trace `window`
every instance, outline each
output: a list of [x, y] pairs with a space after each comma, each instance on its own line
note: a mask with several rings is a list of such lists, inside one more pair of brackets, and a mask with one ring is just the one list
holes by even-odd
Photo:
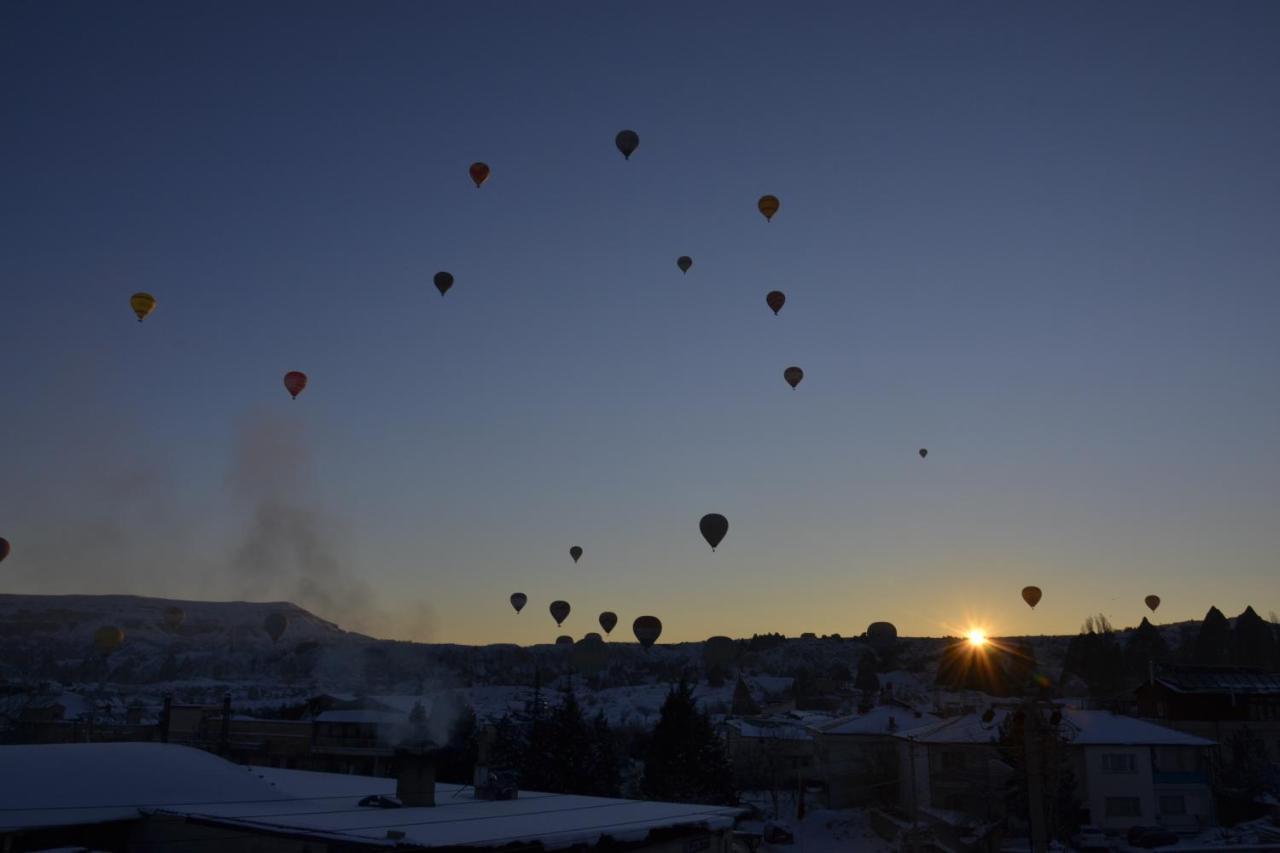
[[1139, 797], [1105, 797], [1105, 817], [1112, 818], [1141, 817], [1141, 805]]
[[1128, 753], [1111, 753], [1102, 755], [1102, 769], [1104, 773], [1112, 774], [1131, 773], [1137, 772], [1135, 755]]
[[1181, 794], [1174, 795], [1161, 795], [1159, 799], [1159, 810], [1162, 815], [1184, 815], [1187, 813], [1186, 808], [1185, 796]]

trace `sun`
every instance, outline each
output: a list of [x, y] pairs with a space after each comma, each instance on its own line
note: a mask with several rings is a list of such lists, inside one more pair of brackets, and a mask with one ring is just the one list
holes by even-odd
[[971, 629], [967, 634], [967, 639], [970, 645], [975, 648], [982, 648], [987, 644], [988, 640], [984, 631], [980, 629]]

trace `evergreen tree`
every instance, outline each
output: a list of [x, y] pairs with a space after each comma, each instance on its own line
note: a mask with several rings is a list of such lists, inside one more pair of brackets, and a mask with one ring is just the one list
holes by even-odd
[[[1039, 751], [1040, 781], [1046, 827], [1051, 837], [1067, 843], [1079, 827], [1079, 805], [1076, 789], [1077, 785], [1072, 766], [1070, 740], [1052, 718], [1041, 718], [1041, 723], [1032, 733], [1031, 746]], [[1012, 815], [1028, 815], [1029, 767], [1027, 760], [1027, 717], [1024, 708], [1008, 714], [998, 728], [997, 749], [1003, 761], [1013, 769], [1005, 793], [1007, 812]]]
[[1146, 679], [1150, 663], [1162, 663], [1169, 660], [1170, 652], [1159, 630], [1144, 616], [1139, 626], [1130, 638], [1124, 652], [1126, 673], [1133, 678]]
[[591, 757], [589, 772], [591, 783], [590, 793], [598, 796], [615, 797], [619, 795], [621, 784], [621, 758], [617, 740], [603, 712], [599, 711], [592, 722], [590, 736]]
[[731, 804], [735, 801], [729, 764], [722, 743], [713, 728], [707, 715], [697, 709], [693, 696], [693, 687], [686, 681], [682, 681], [670, 690], [663, 705], [646, 754], [644, 775], [639, 787], [646, 798], [677, 802], [715, 804]]
[[1230, 663], [1231, 649], [1231, 630], [1228, 620], [1217, 607], [1211, 607], [1202, 622], [1193, 647], [1192, 662], [1203, 665], [1224, 665]]
[[478, 729], [475, 711], [469, 706], [464, 706], [457, 713], [448, 729], [448, 734], [442, 746], [438, 748], [435, 755], [437, 775], [440, 781], [458, 784], [470, 784], [473, 780], [473, 772], [476, 762], [478, 750]]
[[1276, 641], [1271, 626], [1257, 615], [1250, 605], [1237, 617], [1231, 637], [1230, 654], [1232, 664], [1258, 667], [1268, 671], [1276, 669]]
[[735, 686], [732, 701], [731, 713], [735, 716], [752, 716], [760, 713], [760, 709], [753, 698], [750, 690], [744, 679], [740, 676]]
[[870, 696], [878, 692], [880, 688], [880, 683], [876, 671], [876, 663], [873, 655], [865, 655], [860, 658], [854, 687], [862, 693], [864, 700], [869, 700]]
[[1111, 697], [1122, 691], [1124, 684], [1124, 667], [1123, 650], [1116, 638], [1111, 624], [1104, 615], [1087, 618], [1080, 633], [1070, 641], [1063, 665], [1063, 681], [1069, 675], [1077, 675], [1088, 685], [1090, 695], [1096, 697]]

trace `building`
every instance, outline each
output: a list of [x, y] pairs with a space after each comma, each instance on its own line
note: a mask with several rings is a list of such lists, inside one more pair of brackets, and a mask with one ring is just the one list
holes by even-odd
[[478, 799], [472, 787], [436, 784], [428, 755], [400, 753], [397, 779], [238, 766], [208, 753], [181, 745], [156, 744], [68, 744], [0, 748], [0, 850], [82, 845], [114, 849], [179, 849], [193, 853], [340, 853], [395, 849], [399, 851], [450, 849], [539, 851], [567, 847], [650, 853], [728, 853], [733, 825], [742, 812], [737, 808], [520, 792], [511, 800]]
[[865, 713], [841, 718], [814, 726], [811, 730], [814, 738], [815, 776], [823, 782], [827, 793], [826, 807], [838, 809], [896, 801], [898, 772], [898, 742], [895, 736], [899, 731], [919, 728], [938, 721], [936, 717], [918, 712], [899, 704], [884, 704], [873, 708]]
[[[1111, 712], [1058, 708], [1057, 740], [1046, 741], [1045, 756], [1060, 742], [1067, 751], [1060, 765], [1074, 776], [1081, 821], [1117, 833], [1137, 825], [1156, 825], [1178, 832], [1191, 833], [1215, 824], [1209, 770], [1213, 741]], [[945, 719], [921, 728], [897, 733], [899, 752], [900, 805], [911, 813], [931, 809], [959, 813], [978, 821], [991, 822], [1004, 820], [1004, 794], [1016, 773], [997, 745], [1001, 726], [1015, 706]]]
[[1270, 763], [1280, 765], [1280, 673], [1267, 673], [1258, 669], [1245, 667], [1161, 666], [1154, 668], [1150, 679], [1134, 691], [1138, 715], [1166, 726], [1227, 745], [1236, 734], [1246, 729], [1259, 740]]
[[768, 715], [751, 717], [728, 717], [717, 726], [724, 741], [733, 772], [735, 785], [740, 789], [764, 791], [793, 790], [803, 781], [815, 777], [814, 734], [801, 719], [786, 715]]

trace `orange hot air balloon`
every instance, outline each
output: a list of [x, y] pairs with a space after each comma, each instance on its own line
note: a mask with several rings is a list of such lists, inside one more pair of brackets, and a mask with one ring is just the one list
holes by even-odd
[[598, 619], [599, 623], [606, 634], [610, 634], [613, 629], [616, 625], [618, 620], [617, 614], [610, 611], [606, 611], [601, 613]]
[[633, 621], [633, 633], [642, 646], [646, 651], [653, 645], [662, 633], [662, 623], [656, 616], [640, 616]]
[[105, 656], [109, 655], [121, 645], [125, 636], [123, 630], [113, 626], [103, 626], [96, 630], [93, 641], [96, 649]]
[[1161, 601], [1160, 597], [1156, 595], [1149, 595], [1145, 597], [1144, 601], [1147, 607], [1154, 613], [1160, 605]]
[[615, 138], [615, 143], [619, 151], [624, 155], [624, 159], [628, 160], [632, 153], [638, 148], [639, 142], [638, 134], [632, 130], [623, 130], [618, 133]]
[[299, 371], [290, 371], [284, 375], [284, 384], [293, 399], [296, 399], [299, 394], [305, 389], [308, 381], [306, 374]]
[[509, 601], [518, 615], [527, 603], [527, 596], [523, 593], [518, 592], [512, 594]]
[[577, 563], [583, 555], [583, 549], [579, 546], [575, 546], [570, 547], [569, 553], [574, 562]]
[[758, 210], [765, 216], [766, 220], [770, 221], [780, 208], [780, 203], [777, 197], [772, 195], [763, 195], [758, 202]]
[[3, 561], [9, 554], [11, 549], [9, 541], [1, 536], [0, 539], [0, 561]]
[[714, 552], [727, 533], [729, 524], [725, 516], [716, 513], [712, 513], [703, 516], [700, 520], [699, 527], [701, 533]]
[[1026, 586], [1021, 593], [1023, 599], [1033, 610], [1042, 598], [1042, 592], [1040, 588], [1035, 586]]
[[454, 276], [448, 272], [442, 271], [435, 274], [433, 278], [434, 284], [443, 297], [454, 284]]
[[167, 629], [171, 631], [177, 631], [185, 619], [185, 613], [182, 609], [175, 606], [172, 606], [165, 609], [165, 624]]
[[156, 305], [156, 298], [147, 292], [139, 292], [132, 295], [130, 302], [131, 307], [137, 317], [138, 322], [141, 323], [154, 309]]
[[549, 607], [549, 611], [558, 626], [568, 617], [571, 611], [571, 607], [568, 602], [561, 600], [556, 600], [551, 603]]
[[920, 448], [918, 452], [919, 456], [923, 459], [927, 457], [928, 453], [929, 452], [927, 448]]
[[794, 390], [804, 378], [804, 373], [802, 369], [796, 366], [792, 366], [784, 369], [784, 379]]
[[770, 292], [766, 296], [766, 302], [769, 308], [777, 315], [785, 304], [786, 298], [785, 293], [775, 290]]
[[489, 177], [491, 172], [490, 168], [486, 163], [477, 161], [469, 167], [469, 174], [478, 189]]
[[284, 634], [288, 624], [288, 618], [286, 614], [278, 611], [270, 613], [264, 620], [264, 628], [272, 640], [273, 644], [277, 642]]
[[692, 267], [693, 263], [692, 257], [686, 256], [680, 256], [677, 260], [677, 266], [682, 272], [687, 274], [688, 270]]

